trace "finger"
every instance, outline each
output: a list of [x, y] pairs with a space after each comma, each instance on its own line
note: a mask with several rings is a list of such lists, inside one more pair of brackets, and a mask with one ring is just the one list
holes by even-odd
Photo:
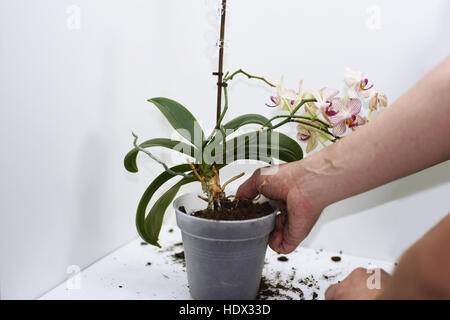
[[283, 226], [286, 220], [286, 212], [281, 212], [283, 213], [278, 214], [276, 218], [274, 231], [272, 232], [269, 238], [269, 245], [272, 249], [273, 250], [279, 253], [280, 253], [282, 240], [282, 234]]
[[239, 197], [248, 199], [252, 199], [259, 194], [257, 187], [262, 184], [264, 178], [262, 178], [260, 172], [260, 168], [253, 173], [251, 177], [244, 182], [238, 189], [235, 197]]
[[332, 284], [334, 285], [330, 285], [330, 287], [326, 290], [325, 295], [325, 299], [328, 300], [334, 300], [337, 298], [337, 294], [339, 289], [340, 284]]
[[280, 171], [282, 166], [275, 166], [273, 167], [269, 167], [263, 168], [256, 170], [250, 179], [249, 179], [240, 186], [238, 190], [237, 195], [238, 196], [244, 197], [249, 199], [254, 198], [257, 194], [261, 193], [268, 198], [275, 200], [283, 201], [286, 199], [286, 195], [289, 188], [289, 186], [286, 182], [286, 179]]
[[309, 233], [317, 218], [312, 216], [306, 211], [299, 198], [297, 190], [291, 190], [287, 196], [287, 215], [283, 225], [282, 236], [282, 241], [279, 250], [282, 253], [291, 253]]
[[285, 202], [287, 193], [289, 189], [289, 187], [286, 182], [286, 178], [284, 176], [280, 171], [281, 166], [274, 166], [276, 167], [262, 168], [260, 172], [260, 182], [262, 179], [262, 183], [260, 183], [255, 186], [258, 191], [265, 196], [273, 200], [277, 200], [281, 202]]
[[269, 240], [269, 245], [271, 249], [278, 253], [282, 253], [280, 252], [282, 240], [282, 232], [280, 231], [275, 231], [271, 233]]
[[278, 251], [280, 253], [286, 254], [290, 253], [295, 250], [300, 243], [303, 238], [298, 237], [294, 232], [290, 226], [291, 224], [289, 220], [286, 220], [288, 221], [284, 224], [283, 229], [281, 232], [281, 242], [279, 246]]
[[275, 229], [277, 231], [282, 231], [282, 230], [287, 218], [287, 211], [281, 211], [281, 213], [276, 216]]

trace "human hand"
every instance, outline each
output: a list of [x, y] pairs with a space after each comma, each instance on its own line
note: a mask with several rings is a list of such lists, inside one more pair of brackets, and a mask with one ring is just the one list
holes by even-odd
[[381, 294], [391, 280], [391, 277], [388, 273], [381, 269], [368, 270], [364, 268], [357, 268], [347, 276], [344, 280], [339, 283], [331, 285], [327, 290], [325, 294], [325, 299], [330, 300], [374, 300], [380, 297]]
[[303, 178], [307, 174], [297, 162], [293, 162], [279, 166], [264, 168], [256, 170], [252, 176], [239, 187], [236, 196], [251, 199], [260, 193], [269, 198], [280, 202], [282, 213], [277, 216], [274, 230], [271, 234], [269, 240], [269, 244], [272, 249], [279, 253], [288, 253], [293, 251], [308, 234], [322, 211], [323, 207], [320, 206], [313, 196], [308, 195], [307, 188], [307, 184], [302, 184]]

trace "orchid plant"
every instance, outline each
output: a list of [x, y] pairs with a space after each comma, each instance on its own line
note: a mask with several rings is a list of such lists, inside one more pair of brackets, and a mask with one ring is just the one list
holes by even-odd
[[[296, 161], [303, 158], [302, 147], [294, 140], [275, 129], [292, 122], [297, 124], [297, 137], [300, 142], [307, 144], [305, 152], [312, 152], [320, 142], [324, 147], [328, 143], [337, 141], [345, 134], [348, 128], [352, 130], [368, 122], [372, 111], [387, 105], [387, 97], [373, 90], [373, 86], [361, 73], [348, 70], [345, 79], [347, 89], [340, 98], [338, 90], [329, 88], [304, 92], [302, 80], [297, 91], [284, 88], [284, 81], [282, 76], [278, 87], [262, 77], [252, 75], [240, 69], [232, 73], [226, 72], [220, 85], [226, 102], [215, 127], [209, 136], [205, 135], [197, 120], [186, 107], [171, 99], [160, 97], [147, 100], [159, 109], [174, 129], [180, 134], [184, 141], [162, 138], [154, 138], [139, 144], [137, 135], [133, 133], [133, 149], [128, 152], [124, 160], [125, 168], [130, 172], [138, 172], [136, 161], [139, 152], [144, 153], [162, 166], [165, 170], [153, 180], [145, 191], [138, 205], [136, 216], [136, 224], [139, 235], [147, 242], [159, 247], [158, 238], [165, 212], [182, 186], [196, 181], [200, 182], [203, 195], [198, 196], [206, 201], [210, 209], [218, 210], [230, 196], [225, 196], [225, 187], [231, 182], [241, 177], [244, 173], [238, 175], [221, 184], [219, 172], [225, 166], [239, 159], [253, 159], [273, 164], [273, 158], [286, 162]], [[277, 90], [277, 94], [271, 97], [269, 107], [277, 107], [289, 113], [277, 115], [269, 119], [259, 114], [244, 114], [223, 124], [228, 107], [228, 83], [238, 75], [243, 75], [250, 79], [257, 79]], [[188, 157], [185, 163], [170, 167], [149, 150], [154, 147], [164, 147], [183, 154]], [[182, 178], [159, 197], [147, 214], [147, 207], [156, 191], [164, 184], [176, 176]], [[248, 132], [229, 138], [231, 134], [243, 127], [251, 124], [260, 126], [259, 130]], [[369, 109], [367, 117], [362, 112], [364, 104]]]
[[[136, 216], [136, 224], [139, 235], [148, 243], [159, 246], [158, 237], [162, 224], [164, 213], [182, 186], [199, 180], [204, 196], [199, 196], [206, 201], [210, 209], [219, 209], [226, 198], [224, 190], [228, 184], [244, 174], [240, 174], [221, 184], [219, 172], [225, 166], [237, 160], [244, 159], [253, 159], [272, 164], [274, 158], [287, 162], [299, 160], [303, 157], [302, 149], [296, 141], [282, 133], [276, 131], [270, 119], [258, 114], [244, 114], [225, 123], [223, 121], [228, 108], [228, 94], [227, 85], [234, 77], [240, 74], [250, 79], [260, 80], [272, 87], [276, 86], [261, 77], [251, 75], [240, 69], [233, 73], [226, 73], [223, 78], [221, 87], [224, 94], [225, 104], [214, 129], [209, 136], [205, 136], [204, 132], [196, 119], [186, 107], [173, 100], [161, 97], [154, 98], [147, 100], [159, 109], [174, 129], [183, 137], [184, 141], [161, 138], [151, 139], [139, 144], [137, 135], [133, 133], [133, 149], [125, 156], [124, 163], [126, 169], [130, 172], [138, 172], [136, 159], [139, 152], [144, 153], [163, 166], [164, 171], [152, 181], [144, 193], [138, 205]], [[170, 167], [149, 150], [153, 147], [164, 147], [183, 154], [188, 157], [185, 163]], [[150, 210], [146, 215], [147, 207], [156, 191], [164, 184], [176, 176], [182, 178], [159, 197]], [[230, 134], [241, 128], [250, 124], [262, 126], [265, 130], [258, 130], [244, 133], [229, 139]]]

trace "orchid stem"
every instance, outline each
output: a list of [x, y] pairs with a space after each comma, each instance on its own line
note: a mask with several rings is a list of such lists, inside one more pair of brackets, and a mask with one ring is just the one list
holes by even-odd
[[367, 118], [367, 122], [371, 121], [370, 120], [370, 117], [373, 109], [371, 108], [370, 107], [369, 112]]
[[225, 82], [226, 82], [233, 79], [235, 75], [239, 74], [239, 73], [243, 74], [249, 78], [247, 79], [256, 79], [264, 81], [267, 84], [272, 87], [276, 87], [277, 86], [273, 84], [268, 81], [263, 77], [255, 76], [249, 74], [241, 69], [240, 69], [236, 71], [229, 76], [224, 76], [226, 77], [222, 80]]
[[219, 130], [222, 130], [221, 124], [226, 113], [228, 109], [228, 95], [227, 88], [225, 87], [223, 87], [224, 92], [225, 102], [223, 110], [217, 122], [215, 127], [211, 133], [208, 137], [203, 144], [203, 148], [211, 141]]
[[[291, 122], [291, 121], [295, 114], [300, 108], [300, 107], [306, 103], [311, 102], [316, 102], [316, 100], [314, 99], [304, 99], [306, 100], [302, 100], [292, 111], [286, 118], [286, 119], [277, 124], [277, 125], [269, 127], [270, 130], [273, 130], [287, 123]], [[270, 120], [269, 120], [262, 126], [265, 127], [270, 123]]]
[[225, 101], [223, 110], [220, 116], [216, 125], [216, 130], [220, 129], [220, 126], [223, 119], [228, 109], [228, 96], [227, 87], [223, 87]]
[[271, 122], [276, 119], [281, 118], [288, 118], [303, 119], [313, 121], [320, 123], [323, 127], [327, 128], [331, 128], [332, 127], [319, 119], [315, 117], [312, 118], [303, 116], [293, 115], [277, 115], [268, 120], [268, 122]]
[[[212, 132], [209, 136], [205, 141], [204, 146], [210, 142], [213, 138], [217, 132], [219, 129], [220, 131], [221, 124], [228, 109], [228, 94], [227, 87], [228, 86], [224, 85], [223, 90], [225, 101], [223, 110], [218, 118], [217, 123], [216, 121], [216, 126]], [[234, 76], [240, 73], [245, 75], [250, 79], [258, 79], [263, 81], [267, 84], [272, 87], [276, 87], [276, 86], [265, 79], [265, 78], [257, 76], [251, 75], [241, 69], [240, 69], [229, 75], [229, 71], [228, 73], [227, 71], [222, 81], [226, 84], [229, 80], [233, 80]]]

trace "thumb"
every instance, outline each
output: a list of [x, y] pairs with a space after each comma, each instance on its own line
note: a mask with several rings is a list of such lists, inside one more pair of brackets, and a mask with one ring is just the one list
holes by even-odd
[[330, 287], [326, 290], [325, 295], [325, 299], [328, 300], [334, 300], [336, 298], [339, 287], [339, 284], [332, 284], [334, 285], [330, 285]]
[[282, 166], [274, 166], [270, 167], [266, 167], [256, 170], [250, 178], [240, 186], [237, 192], [237, 197], [241, 197], [251, 199], [258, 195], [260, 193], [269, 198], [275, 200], [279, 200], [284, 201], [286, 196], [286, 190], [282, 175], [280, 172]]
[[261, 176], [260, 169], [259, 169], [254, 172], [252, 176], [243, 183], [238, 189], [236, 195], [238, 197], [247, 199], [251, 199], [258, 195], [259, 192], [257, 188], [263, 182], [263, 178]]

